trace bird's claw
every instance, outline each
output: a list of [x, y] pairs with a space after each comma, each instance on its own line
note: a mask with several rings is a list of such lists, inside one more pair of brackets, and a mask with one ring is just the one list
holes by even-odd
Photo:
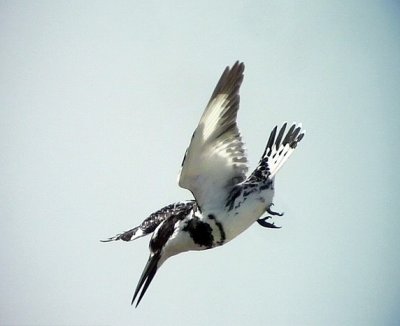
[[282, 228], [277, 226], [273, 223], [270, 223], [265, 220], [267, 220], [271, 218], [271, 216], [266, 216], [266, 217], [258, 219], [257, 221], [259, 225], [260, 225], [267, 228], [273, 228], [277, 229]]
[[280, 213], [276, 212], [271, 210], [271, 207], [275, 204], [271, 203], [266, 209], [266, 212], [274, 216], [283, 216], [284, 214], [284, 212]]

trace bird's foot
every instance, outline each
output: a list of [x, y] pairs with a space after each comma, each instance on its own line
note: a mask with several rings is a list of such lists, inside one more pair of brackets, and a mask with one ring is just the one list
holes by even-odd
[[264, 227], [269, 228], [273, 228], [277, 229], [282, 228], [277, 226], [273, 223], [274, 222], [270, 223], [266, 221], [271, 218], [271, 216], [267, 216], [262, 218], [261, 218], [257, 220], [258, 224]]
[[271, 207], [275, 204], [271, 203], [266, 209], [266, 212], [274, 216], [283, 216], [284, 214], [284, 212], [280, 213], [276, 212], [271, 210]]

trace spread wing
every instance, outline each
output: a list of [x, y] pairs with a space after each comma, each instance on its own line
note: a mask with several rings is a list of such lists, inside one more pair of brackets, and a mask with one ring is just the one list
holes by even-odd
[[243, 143], [236, 122], [237, 114], [239, 107], [239, 91], [243, 78], [244, 64], [237, 62], [231, 68], [227, 67], [224, 71], [216, 87], [193, 135], [183, 161], [179, 181], [180, 186], [191, 191], [201, 209], [217, 208], [223, 206], [229, 192], [235, 184], [242, 182], [246, 177], [246, 173], [248, 169], [246, 156]]
[[120, 240], [127, 241], [132, 241], [139, 238], [153, 233], [158, 226], [163, 222], [167, 220], [176, 215], [186, 214], [195, 206], [195, 202], [192, 200], [186, 201], [174, 203], [164, 207], [153, 213], [148, 217], [138, 226], [134, 228], [124, 232], [118, 234], [105, 240], [99, 240], [102, 242], [108, 242]]

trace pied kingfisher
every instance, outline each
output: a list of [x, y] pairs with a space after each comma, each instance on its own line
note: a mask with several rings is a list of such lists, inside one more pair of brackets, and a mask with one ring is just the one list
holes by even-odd
[[275, 175], [292, 153], [305, 134], [300, 124], [293, 123], [286, 132], [286, 123], [278, 130], [277, 126], [272, 130], [264, 152], [256, 169], [246, 178], [248, 167], [244, 146], [236, 122], [239, 105], [239, 90], [243, 80], [244, 64], [237, 62], [231, 68], [226, 67], [207, 105], [184, 156], [179, 177], [179, 186], [190, 190], [195, 199], [171, 204], [157, 211], [144, 220], [139, 226], [103, 241], [105, 242], [117, 240], [131, 241], [147, 235], [152, 234], [149, 245], [150, 255], [133, 295], [132, 305], [137, 298], [136, 307], [137, 307], [160, 266], [170, 257], [180, 253], [192, 250], [204, 250], [223, 245], [233, 239], [248, 228], [256, 221], [264, 227], [276, 228], [275, 224], [267, 222], [270, 216], [260, 217], [266, 212], [272, 215], [283, 215], [271, 210], [274, 188]]

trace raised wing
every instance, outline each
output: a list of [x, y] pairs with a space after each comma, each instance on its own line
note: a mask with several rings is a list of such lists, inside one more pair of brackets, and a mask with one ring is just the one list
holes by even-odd
[[248, 167], [243, 143], [236, 122], [237, 114], [239, 107], [239, 91], [243, 78], [244, 64], [237, 62], [231, 68], [227, 67], [224, 71], [216, 87], [193, 135], [191, 142], [185, 154], [179, 179], [179, 185], [191, 191], [201, 209], [210, 209], [224, 207], [224, 203], [231, 188], [236, 184], [245, 180]]

